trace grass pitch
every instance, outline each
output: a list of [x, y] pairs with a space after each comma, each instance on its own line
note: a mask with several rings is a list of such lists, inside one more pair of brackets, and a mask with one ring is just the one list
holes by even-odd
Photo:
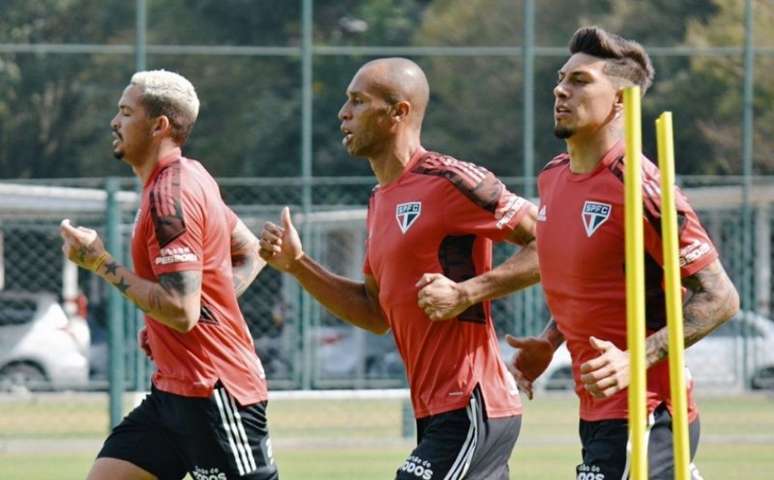
[[[411, 450], [414, 439], [401, 437], [401, 400], [283, 400], [270, 403], [269, 415], [275, 453], [282, 480], [312, 480], [343, 479], [364, 480], [393, 478], [394, 472]], [[74, 394], [21, 397], [0, 396], [0, 478], [35, 480], [84, 478], [107, 431], [107, 397], [100, 394]], [[702, 439], [696, 461], [705, 478], [760, 480], [771, 479], [774, 471], [774, 398], [762, 394], [699, 398], [702, 422]], [[531, 480], [552, 480], [574, 477], [574, 466], [580, 462], [580, 449], [577, 437], [577, 402], [573, 396], [542, 396], [526, 404], [522, 432], [511, 462], [511, 478]]]

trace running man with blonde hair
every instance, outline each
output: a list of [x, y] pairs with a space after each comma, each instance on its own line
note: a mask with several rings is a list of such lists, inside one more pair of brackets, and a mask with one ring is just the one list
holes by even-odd
[[88, 476], [88, 480], [121, 480], [180, 479], [189, 473], [194, 480], [216, 478], [267, 480], [278, 479], [266, 421], [267, 390], [265, 376], [237, 300], [266, 264], [258, 255], [258, 240], [222, 200], [217, 183], [199, 162], [182, 156], [181, 148], [190, 134], [199, 112], [199, 100], [191, 82], [176, 73], [160, 70], [135, 73], [119, 100], [118, 111], [112, 121], [114, 156], [129, 164], [144, 187], [132, 234], [133, 271], [115, 261], [93, 229], [72, 226], [67, 219], [62, 222], [63, 251], [71, 261], [105, 279], [145, 313], [146, 326], [139, 334], [140, 345], [156, 365], [151, 392], [108, 436]]

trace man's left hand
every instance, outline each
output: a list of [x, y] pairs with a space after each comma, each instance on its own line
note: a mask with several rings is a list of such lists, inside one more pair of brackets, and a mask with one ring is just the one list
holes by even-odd
[[415, 285], [420, 289], [418, 293], [418, 305], [432, 321], [439, 321], [451, 319], [457, 316], [471, 306], [468, 295], [460, 285], [439, 273], [425, 273]]
[[598, 339], [592, 336], [589, 340], [592, 347], [600, 352], [599, 356], [582, 364], [580, 368], [580, 379], [586, 390], [595, 398], [607, 398], [628, 387], [630, 381], [629, 352], [618, 349], [612, 342]]

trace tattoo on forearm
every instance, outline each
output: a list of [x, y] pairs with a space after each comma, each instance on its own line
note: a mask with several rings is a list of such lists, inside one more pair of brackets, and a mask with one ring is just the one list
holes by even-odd
[[117, 275], [117, 273], [118, 263], [114, 261], [111, 261], [103, 265], [106, 273], [112, 275]]
[[162, 288], [169, 292], [174, 292], [182, 295], [186, 295], [194, 292], [200, 288], [201, 284], [201, 274], [198, 272], [172, 272], [174, 273], [165, 274], [160, 276], [159, 282]]
[[232, 257], [232, 272], [234, 289], [237, 297], [241, 296], [258, 274], [261, 268], [261, 263], [257, 257], [243, 256], [239, 256], [237, 257]]
[[113, 285], [125, 296], [126, 296], [126, 292], [129, 288], [129, 284], [125, 282], [123, 275], [121, 278], [120, 276], [118, 282], [113, 282]]
[[[738, 304], [737, 292], [729, 280], [718, 260], [711, 264], [690, 277], [683, 279], [683, 286], [689, 290], [689, 296], [683, 307], [683, 325], [685, 346], [689, 347], [716, 329], [732, 316], [736, 312]], [[668, 356], [668, 331], [665, 327], [648, 337], [646, 346], [648, 367]]]

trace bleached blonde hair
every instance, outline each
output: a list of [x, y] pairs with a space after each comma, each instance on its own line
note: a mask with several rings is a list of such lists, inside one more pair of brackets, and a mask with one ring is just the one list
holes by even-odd
[[141, 102], [150, 116], [154, 117], [164, 115], [169, 119], [172, 132], [172, 137], [179, 145], [183, 145], [186, 141], [198, 116], [200, 104], [197, 94], [191, 82], [181, 75], [174, 72], [163, 70], [154, 70], [150, 71], [141, 71], [134, 74], [131, 79], [131, 84], [139, 86], [142, 90]]

